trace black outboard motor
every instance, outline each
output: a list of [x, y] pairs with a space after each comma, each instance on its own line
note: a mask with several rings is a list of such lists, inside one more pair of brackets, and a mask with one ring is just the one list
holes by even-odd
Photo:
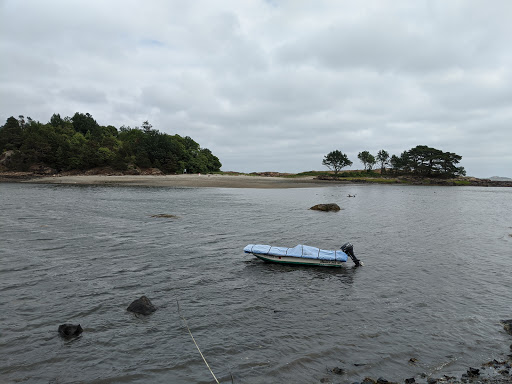
[[341, 250], [349, 256], [355, 264], [357, 266], [361, 266], [362, 264], [360, 260], [356, 258], [356, 257], [353, 251], [353, 246], [349, 241], [341, 246]]

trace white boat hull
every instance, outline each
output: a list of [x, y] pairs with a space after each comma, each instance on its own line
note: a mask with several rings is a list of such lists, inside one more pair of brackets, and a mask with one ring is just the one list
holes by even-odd
[[276, 256], [272, 255], [260, 254], [253, 253], [253, 255], [262, 260], [267, 262], [271, 262], [284, 264], [305, 265], [315, 266], [336, 267], [340, 267], [347, 264], [343, 261], [335, 260], [324, 260], [304, 258], [299, 257], [285, 256]]

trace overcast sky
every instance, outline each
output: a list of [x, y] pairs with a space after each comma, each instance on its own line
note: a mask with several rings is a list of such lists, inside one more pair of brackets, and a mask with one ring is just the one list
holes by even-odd
[[189, 136], [221, 159], [223, 171], [268, 171], [295, 172], [326, 169], [321, 162], [328, 152], [339, 149], [354, 162], [352, 169], [363, 168], [356, 155], [365, 149], [375, 155], [380, 148], [397, 155], [420, 144], [459, 154], [469, 176], [512, 176], [512, 1], [430, 0], [325, 1], [319, 0], [218, 1], [40, 0], [0, 0], [0, 125], [10, 116], [26, 115], [46, 124], [53, 113], [71, 117], [75, 112], [90, 113], [101, 125], [138, 126], [147, 119], [160, 132]]

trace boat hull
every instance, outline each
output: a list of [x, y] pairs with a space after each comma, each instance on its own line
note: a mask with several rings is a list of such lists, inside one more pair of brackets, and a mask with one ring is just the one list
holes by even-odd
[[298, 257], [286, 256], [278, 256], [262, 254], [257, 254], [253, 253], [253, 255], [262, 260], [268, 262], [283, 264], [304, 265], [312, 266], [335, 267], [341, 267], [346, 264], [344, 261], [334, 260], [325, 260], [302, 258]]

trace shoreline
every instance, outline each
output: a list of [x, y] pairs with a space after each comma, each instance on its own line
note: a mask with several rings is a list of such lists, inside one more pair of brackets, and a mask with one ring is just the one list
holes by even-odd
[[0, 182], [48, 184], [81, 185], [135, 186], [158, 187], [227, 188], [259, 188], [263, 189], [284, 188], [306, 188], [323, 187], [342, 184], [376, 184], [399, 185], [448, 186], [510, 187], [512, 187], [512, 181], [496, 181], [485, 179], [470, 178], [445, 180], [441, 179], [406, 177], [378, 178], [371, 177], [365, 178], [356, 177], [352, 178], [337, 178], [330, 176], [300, 176], [291, 177], [285, 174], [257, 174], [253, 175], [241, 174], [181, 174], [175, 175], [153, 174], [142, 174], [134, 175], [101, 173], [93, 174], [60, 174], [48, 175], [29, 172], [0, 172]]
[[80, 175], [58, 176], [48, 176], [20, 175], [13, 177], [4, 177], [0, 176], [0, 182], [32, 183], [39, 184], [86, 185], [127, 186], [166, 187], [216, 188], [260, 188], [264, 189], [285, 188], [303, 188], [324, 187], [332, 184], [332, 183], [314, 179], [313, 175], [309, 177], [293, 178], [239, 175], [228, 175], [208, 174], [204, 175], [192, 174], [182, 174], [180, 175]]

